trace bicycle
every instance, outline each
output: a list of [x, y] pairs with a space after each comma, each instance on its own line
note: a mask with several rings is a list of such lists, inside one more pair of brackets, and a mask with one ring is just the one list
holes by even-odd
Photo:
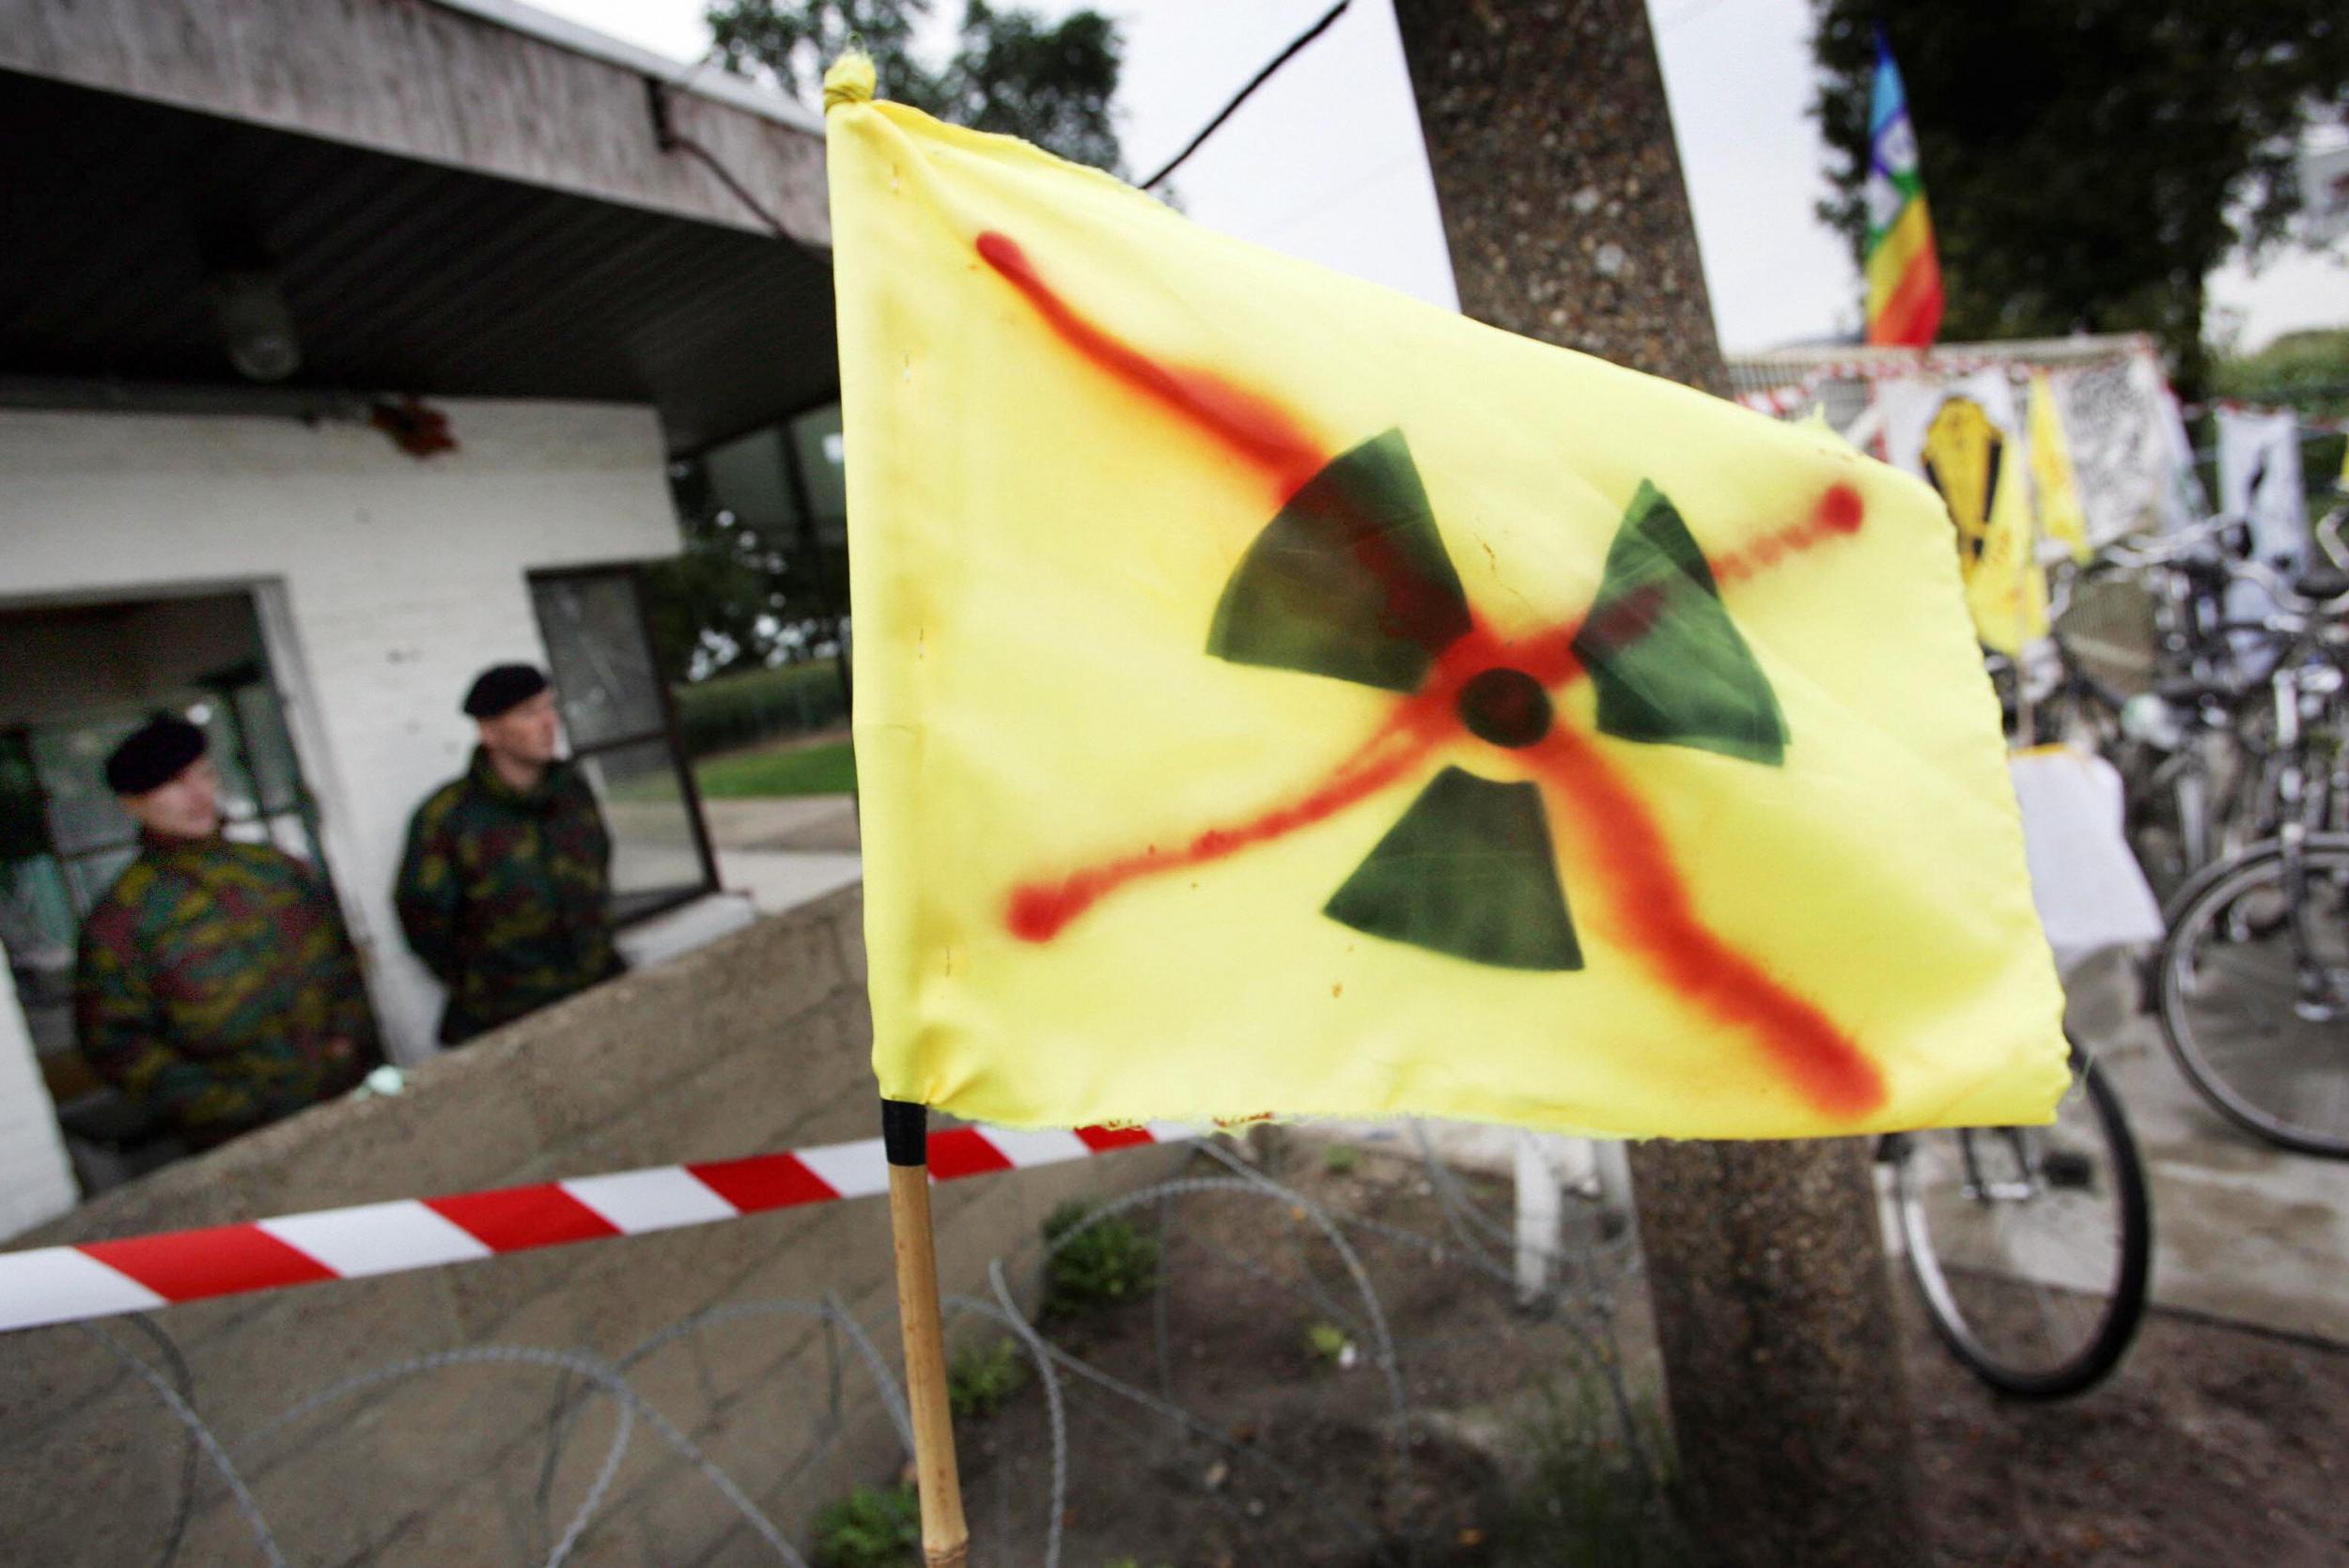
[[2078, 1395], [2116, 1369], [2140, 1325], [2150, 1294], [2153, 1219], [2141, 1159], [2120, 1101], [2092, 1058], [2073, 1045], [2074, 1081], [2049, 1126], [1942, 1129], [1887, 1134], [1877, 1141], [1876, 1159], [1889, 1167], [1905, 1253], [1937, 1336], [1958, 1359], [1990, 1387], [2015, 1397], [2043, 1400]]
[[2154, 974], [2155, 1009], [2169, 1051], [2200, 1093], [2232, 1122], [2281, 1147], [2329, 1157], [2349, 1157], [2349, 751], [2343, 692], [2349, 691], [2349, 593], [2329, 600], [2300, 599], [2271, 678], [2273, 739], [2261, 769], [2261, 820], [2269, 836], [2202, 869], [2172, 900]]

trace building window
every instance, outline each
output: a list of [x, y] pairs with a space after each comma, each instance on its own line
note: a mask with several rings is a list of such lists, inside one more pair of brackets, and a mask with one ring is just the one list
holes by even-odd
[[530, 587], [571, 753], [599, 798], [614, 842], [613, 899], [615, 923], [640, 920], [716, 888], [715, 868], [691, 775], [682, 759], [667, 692], [654, 657], [635, 571], [623, 568], [533, 576]]
[[844, 453], [839, 405], [832, 402], [714, 446], [672, 465], [672, 489], [687, 547], [683, 558], [655, 569], [672, 602], [694, 608], [661, 624], [661, 650], [671, 676], [681, 684], [739, 671], [844, 657], [848, 642], [848, 567]]

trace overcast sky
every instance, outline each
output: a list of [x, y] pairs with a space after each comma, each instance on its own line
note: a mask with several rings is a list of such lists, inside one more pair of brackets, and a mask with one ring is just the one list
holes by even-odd
[[[1726, 349], [1741, 352], [1851, 331], [1859, 324], [1859, 282], [1843, 242], [1812, 216], [1825, 187], [1825, 148], [1805, 111], [1812, 87], [1806, 0], [1650, 0], [1718, 326]], [[1351, 9], [1218, 132], [1175, 179], [1186, 212], [1208, 225], [1451, 305], [1455, 303], [1434, 197], [1389, 0], [1355, 0]], [[1093, 0], [1123, 24], [1128, 58], [1120, 95], [1128, 164], [1139, 176], [1160, 165], [1271, 55], [1323, 11], [1330, 0]], [[2296, 327], [2349, 323], [2349, 244], [2278, 260], [2255, 278], [2234, 266], [2213, 277], [2213, 304], [2252, 347]], [[707, 47], [701, 0], [534, 0], [542, 8], [684, 61]], [[1075, 8], [1066, 0], [1029, 0], [1047, 13]], [[960, 0], [938, 0], [942, 23], [959, 15]]]

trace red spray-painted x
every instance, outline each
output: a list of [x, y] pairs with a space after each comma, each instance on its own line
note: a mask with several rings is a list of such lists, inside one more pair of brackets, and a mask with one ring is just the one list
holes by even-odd
[[[1818, 1006], [1790, 990], [1704, 925], [1653, 815], [1593, 740], [1559, 724], [1516, 754], [1542, 784], [1555, 817], [1568, 824], [1609, 900], [1619, 937], [1688, 1005], [1749, 1037], [1812, 1106], [1827, 1115], [1857, 1119], [1882, 1104], [1886, 1089], [1877, 1065]], [[1497, 670], [1517, 671], [1553, 691], [1583, 676], [1590, 629], [1608, 643], [1636, 640], [1647, 628], [1635, 601], [1593, 629], [1579, 620], [1515, 640], [1503, 639], [1471, 612], [1469, 628], [1437, 650], [1431, 678], [1397, 703], [1379, 728], [1326, 777], [1248, 819], [1206, 828], [1181, 844], [1115, 857], [1019, 884], [1006, 898], [1008, 929], [1025, 941], [1048, 942], [1098, 902], [1128, 884], [1223, 859], [1322, 822], [1410, 775], [1439, 745], [1480, 743], [1462, 722], [1461, 696], [1471, 681]], [[1199, 428], [1266, 474], [1277, 503], [1285, 504], [1331, 457], [1275, 403], [1206, 371], [1159, 364], [1087, 320], [1045, 282], [1015, 241], [991, 231], [975, 241], [979, 256], [1025, 299], [1061, 341], [1104, 373]], [[1858, 491], [1840, 482], [1825, 488], [1809, 513], [1708, 564], [1724, 588], [1814, 546], [1857, 533], [1865, 516]]]

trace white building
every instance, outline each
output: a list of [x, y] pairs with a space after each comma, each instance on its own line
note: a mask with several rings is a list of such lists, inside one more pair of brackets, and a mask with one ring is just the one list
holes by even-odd
[[77, 920], [126, 859], [130, 831], [96, 772], [114, 738], [159, 706], [193, 712], [212, 729], [236, 827], [324, 862], [367, 966], [371, 995], [396, 1060], [428, 1054], [440, 998], [401, 941], [388, 899], [408, 815], [424, 793], [465, 766], [472, 737], [457, 703], [477, 669], [508, 659], [552, 666], [574, 749], [606, 796], [626, 942], [647, 955], [748, 912], [714, 902], [712, 862], [647, 639], [630, 567], [678, 550], [668, 465], [832, 402], [836, 391], [819, 124], [800, 107], [708, 70], [677, 86], [673, 65], [501, 0], [415, 0], [322, 7], [297, 1], [0, 0], [0, 118], [8, 238], [0, 254], [0, 927], [11, 979], [0, 991], [0, 1234], [70, 1206], [77, 1188], [153, 1158], [138, 1118], [75, 1058], [64, 1000]]

